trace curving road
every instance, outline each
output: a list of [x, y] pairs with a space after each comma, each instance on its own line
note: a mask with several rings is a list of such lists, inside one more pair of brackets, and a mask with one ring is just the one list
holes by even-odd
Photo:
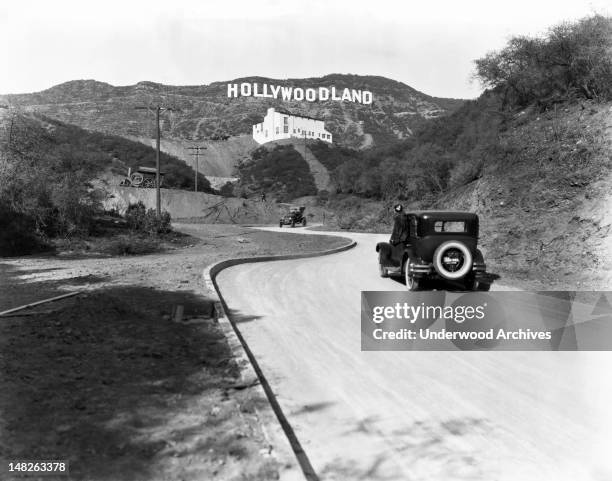
[[[365, 290], [404, 290], [402, 283], [378, 277], [375, 243], [388, 237], [384, 235], [340, 233], [355, 239], [358, 247], [342, 253], [319, 258], [238, 265], [221, 272], [216, 279], [232, 316], [260, 365], [321, 480], [397, 480], [602, 481], [612, 479], [612, 413], [612, 353], [560, 352], [361, 352], [360, 348], [360, 291]], [[303, 229], [282, 229], [289, 232], [306, 233]]]

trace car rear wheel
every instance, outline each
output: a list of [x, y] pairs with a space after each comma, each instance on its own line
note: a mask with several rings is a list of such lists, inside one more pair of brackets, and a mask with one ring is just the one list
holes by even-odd
[[282, 220], [280, 223], [279, 221], [279, 227], [282, 228], [283, 226]]
[[304, 228], [307, 224], [307, 220], [305, 219], [303, 219], [302, 225]]
[[464, 243], [457, 241], [448, 241], [441, 244], [434, 253], [433, 258], [433, 266], [440, 276], [448, 280], [457, 280], [462, 278], [468, 274], [472, 268], [473, 260], [472, 254]]

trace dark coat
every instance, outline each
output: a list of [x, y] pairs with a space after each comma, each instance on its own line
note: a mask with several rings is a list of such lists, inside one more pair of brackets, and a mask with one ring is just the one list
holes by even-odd
[[389, 243], [393, 245], [404, 243], [408, 239], [409, 233], [409, 223], [408, 216], [404, 213], [400, 213], [395, 216], [394, 221], [394, 225], [393, 229]]

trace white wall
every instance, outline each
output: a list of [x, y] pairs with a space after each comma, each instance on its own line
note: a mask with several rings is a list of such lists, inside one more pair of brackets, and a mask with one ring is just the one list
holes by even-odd
[[253, 126], [253, 139], [260, 144], [281, 139], [296, 138], [319, 139], [331, 143], [332, 139], [332, 134], [325, 130], [323, 121], [296, 116], [289, 115], [278, 112], [273, 108], [269, 108], [263, 122]]

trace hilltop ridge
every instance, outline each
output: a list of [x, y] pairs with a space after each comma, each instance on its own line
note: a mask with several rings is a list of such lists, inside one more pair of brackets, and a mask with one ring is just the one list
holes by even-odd
[[[135, 139], [149, 145], [154, 135], [154, 115], [137, 107], [161, 104], [173, 107], [176, 111], [163, 113], [161, 121], [162, 137], [162, 149], [171, 148], [173, 153], [190, 165], [194, 162], [186, 148], [196, 142], [209, 146], [200, 159], [202, 171], [208, 175], [231, 176], [235, 165], [258, 145], [251, 140], [252, 125], [261, 122], [268, 107], [282, 107], [292, 112], [322, 119], [338, 144], [356, 149], [368, 148], [411, 136], [413, 131], [427, 119], [444, 116], [457, 109], [465, 101], [431, 97], [401, 82], [378, 76], [331, 74], [326, 76], [301, 79], [276, 79], [259, 76], [246, 77], [202, 85], [173, 86], [144, 80], [129, 86], [116, 86], [95, 80], [72, 80], [35, 93], [0, 95], [0, 101], [27, 111], [34, 111], [49, 117], [87, 129]], [[244, 82], [309, 88], [330, 87], [370, 90], [373, 94], [372, 105], [328, 100], [315, 102], [249, 97], [227, 98], [227, 84]], [[227, 144], [208, 145], [206, 139], [219, 132], [232, 135]]]

